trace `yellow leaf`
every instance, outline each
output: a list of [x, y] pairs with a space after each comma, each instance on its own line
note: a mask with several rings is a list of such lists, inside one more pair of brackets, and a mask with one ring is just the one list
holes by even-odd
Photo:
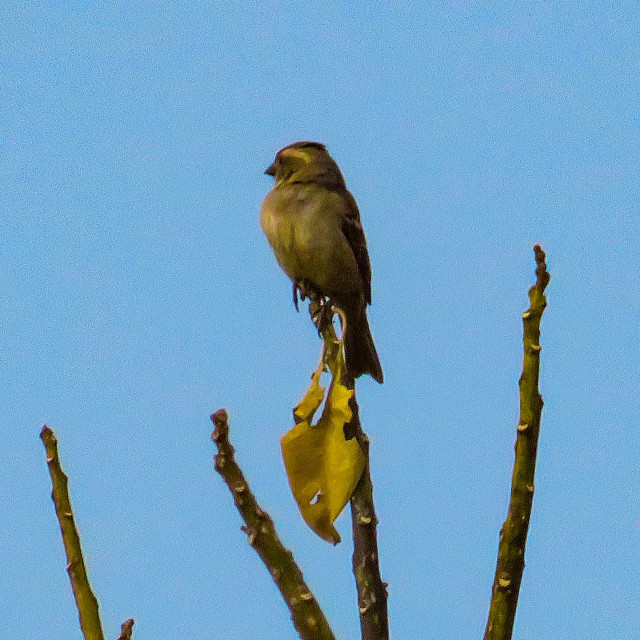
[[311, 421], [316, 411], [321, 404], [324, 397], [324, 387], [320, 387], [320, 378], [322, 371], [322, 362], [313, 375], [311, 383], [303, 398], [293, 410], [294, 422], [297, 424], [304, 421]]
[[[305, 522], [322, 538], [334, 544], [340, 541], [340, 537], [333, 523], [349, 500], [359, 480], [365, 465], [365, 457], [355, 439], [345, 440], [343, 425], [350, 421], [352, 416], [348, 403], [354, 392], [335, 382], [335, 377], [329, 391], [323, 414], [316, 425], [310, 425], [310, 417], [301, 421], [281, 438], [282, 453], [291, 489]], [[310, 388], [297, 409], [301, 407], [311, 394], [317, 400], [315, 385], [319, 388], [319, 371], [316, 371]], [[319, 403], [312, 408], [314, 413]]]

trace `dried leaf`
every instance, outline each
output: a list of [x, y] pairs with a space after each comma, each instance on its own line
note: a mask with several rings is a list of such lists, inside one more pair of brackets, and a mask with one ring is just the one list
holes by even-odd
[[[318, 409], [319, 370], [317, 371], [303, 400], [296, 409], [295, 414], [306, 417], [281, 438], [282, 452], [291, 489], [305, 522], [322, 538], [334, 544], [340, 541], [340, 537], [333, 523], [349, 500], [365, 466], [365, 457], [355, 439], [345, 440], [343, 425], [351, 420], [352, 414], [348, 404], [353, 392], [334, 380], [331, 384], [322, 417], [315, 426], [310, 424], [311, 415]], [[313, 407], [311, 413], [307, 407]], [[304, 405], [304, 410], [298, 411]]]
[[321, 404], [324, 397], [325, 388], [320, 386], [320, 379], [322, 371], [322, 362], [313, 375], [311, 383], [303, 398], [293, 410], [294, 420], [296, 424], [304, 421], [311, 422], [316, 411]]

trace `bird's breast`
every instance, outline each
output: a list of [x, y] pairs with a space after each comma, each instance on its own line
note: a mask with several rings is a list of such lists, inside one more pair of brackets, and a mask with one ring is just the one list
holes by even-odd
[[306, 248], [309, 244], [309, 230], [306, 223], [307, 217], [304, 213], [304, 202], [280, 190], [273, 190], [266, 197], [261, 208], [261, 226], [269, 242], [280, 265], [290, 278], [295, 280], [303, 277]]
[[340, 288], [361, 288], [360, 275], [351, 249], [341, 229], [342, 201], [336, 194], [315, 186], [305, 187], [298, 186], [284, 189], [275, 188], [265, 198], [261, 212], [261, 225], [266, 236], [282, 269], [294, 281], [306, 279], [313, 283], [322, 291], [327, 293], [338, 283]]

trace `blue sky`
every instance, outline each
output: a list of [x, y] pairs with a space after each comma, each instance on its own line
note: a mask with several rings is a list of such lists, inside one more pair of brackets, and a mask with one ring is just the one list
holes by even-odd
[[288, 2], [6, 2], [0, 7], [0, 392], [2, 415], [1, 638], [80, 638], [38, 430], [46, 421], [56, 432], [107, 637], [116, 637], [123, 619], [136, 618], [135, 638], [296, 638], [274, 585], [248, 545], [226, 489], [213, 470], [209, 413], [227, 407], [237, 455], [261, 504], [270, 512], [340, 638], [358, 636], [348, 514], [336, 522], [345, 542], [333, 549], [305, 528], [287, 486], [278, 446], [321, 348], [305, 313], [295, 314], [288, 281], [278, 268], [258, 225], [259, 206], [272, 181], [262, 173], [280, 147], [302, 138], [326, 142], [359, 203], [373, 268], [373, 304], [368, 313], [385, 374], [384, 386], [363, 378], [358, 387], [362, 422], [371, 439], [383, 579], [388, 581], [392, 637], [478, 638], [484, 632], [500, 527], [506, 514], [518, 405], [517, 383], [521, 364], [521, 317], [533, 279], [533, 243], [543, 243], [552, 277], [542, 329], [541, 389], [545, 401], [532, 520], [514, 639], [626, 638], [638, 631], [640, 522], [638, 511], [638, 248], [640, 15], [632, 2], [377, 2], [307, 4]]

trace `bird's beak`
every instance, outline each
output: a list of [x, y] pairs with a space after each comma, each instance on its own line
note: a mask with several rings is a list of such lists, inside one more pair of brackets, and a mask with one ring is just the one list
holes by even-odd
[[264, 174], [271, 176], [275, 176], [276, 170], [275, 163], [272, 163], [264, 172]]

